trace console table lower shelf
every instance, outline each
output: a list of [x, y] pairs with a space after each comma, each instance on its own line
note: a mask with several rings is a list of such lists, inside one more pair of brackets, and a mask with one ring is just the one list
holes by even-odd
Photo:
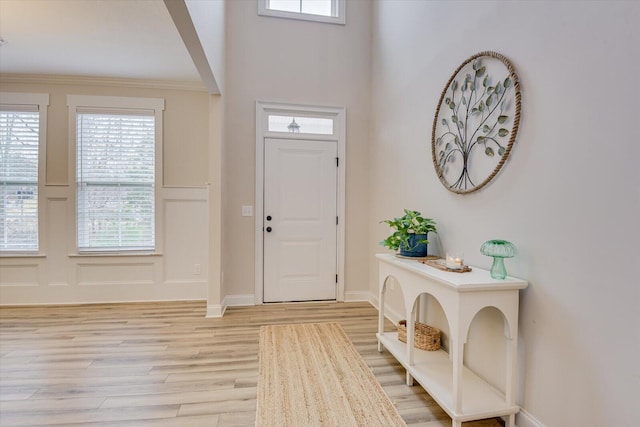
[[462, 412], [456, 412], [454, 405], [453, 380], [453, 364], [446, 352], [442, 350], [434, 351], [426, 351], [414, 349], [414, 364], [410, 366], [407, 351], [407, 344], [399, 341], [397, 332], [388, 332], [383, 334], [377, 333], [378, 341], [401, 363], [411, 377], [417, 381], [454, 421], [456, 424], [461, 422], [508, 415], [514, 416], [519, 410], [519, 406], [506, 404], [504, 394], [503, 394], [467, 368], [463, 367], [462, 394]]

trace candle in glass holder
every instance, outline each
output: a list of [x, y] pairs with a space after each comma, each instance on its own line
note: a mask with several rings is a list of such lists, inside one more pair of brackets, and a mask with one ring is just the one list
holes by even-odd
[[447, 253], [446, 256], [446, 267], [450, 269], [458, 270], [463, 269], [464, 265], [463, 256], [463, 254], [459, 253]]

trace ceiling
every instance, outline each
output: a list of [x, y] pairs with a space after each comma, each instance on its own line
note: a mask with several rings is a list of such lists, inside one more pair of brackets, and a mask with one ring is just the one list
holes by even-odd
[[196, 83], [201, 82], [198, 72], [166, 7], [162, 0], [0, 0], [0, 37], [6, 40], [6, 44], [0, 47], [0, 73], [38, 74], [133, 79], [149, 79]]

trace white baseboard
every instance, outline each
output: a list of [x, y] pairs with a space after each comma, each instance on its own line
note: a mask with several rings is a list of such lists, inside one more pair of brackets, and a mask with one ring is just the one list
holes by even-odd
[[[75, 301], [50, 302], [6, 303], [0, 303], [0, 307], [37, 307], [52, 306], [87, 305], [121, 304], [153, 303], [184, 302], [200, 301], [205, 302], [205, 300], [201, 298], [192, 298], [190, 299], [117, 299], [102, 301], [81, 300]], [[57, 285], [49, 285], [53, 287]]]
[[255, 305], [255, 298], [254, 294], [242, 294], [238, 295], [227, 295], [223, 300], [222, 304], [224, 307], [241, 306], [251, 306]]
[[[358, 291], [354, 292], [345, 292], [345, 302], [356, 301], [367, 301], [377, 309], [379, 309], [378, 298], [374, 293], [367, 291]], [[385, 317], [397, 326], [399, 320], [406, 318], [398, 313], [386, 306], [385, 311]]]
[[206, 316], [204, 317], [209, 318], [219, 318], [223, 317], [224, 312], [226, 308], [227, 307], [219, 304], [215, 304], [213, 305], [207, 305]]
[[345, 292], [345, 302], [358, 302], [365, 301], [369, 302], [373, 304], [373, 300], [375, 297], [371, 292], [367, 291], [352, 291], [350, 292]]
[[[388, 307], [385, 307], [384, 313], [386, 318], [391, 321], [394, 325], [398, 325], [399, 321], [402, 320], [406, 320], [406, 316], [401, 314], [394, 310]], [[379, 309], [378, 305], [376, 300], [375, 308], [379, 310]]]
[[253, 294], [245, 294], [243, 295], [229, 295], [225, 296], [221, 304], [208, 305], [206, 317], [209, 318], [218, 318], [223, 317], [227, 307], [238, 306], [251, 306], [255, 305], [254, 296]]
[[544, 424], [539, 421], [529, 413], [522, 408], [517, 415], [516, 413], [516, 427], [545, 427]]

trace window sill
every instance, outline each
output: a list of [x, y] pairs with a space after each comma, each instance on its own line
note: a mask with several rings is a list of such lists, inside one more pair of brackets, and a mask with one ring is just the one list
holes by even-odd
[[74, 258], [107, 257], [159, 257], [164, 255], [162, 253], [134, 252], [85, 252], [81, 253], [76, 253], [68, 254], [68, 258]]
[[287, 19], [303, 21], [308, 21], [312, 22], [345, 25], [345, 18], [330, 16], [313, 15], [301, 13], [295, 13], [280, 11], [270, 10], [267, 12], [259, 13], [260, 16], [264, 16]]
[[[128, 253], [120, 252], [116, 253], [97, 252], [93, 253], [78, 253], [68, 254], [68, 258], [78, 258], [101, 257], [160, 257], [164, 255], [161, 253], [134, 253], [136, 252]], [[44, 253], [0, 253], [0, 259], [44, 259], [48, 256]]]
[[46, 254], [42, 253], [22, 253], [12, 252], [14, 253], [8, 252], [10, 253], [0, 253], [0, 259], [6, 259], [27, 258], [46, 258]]

